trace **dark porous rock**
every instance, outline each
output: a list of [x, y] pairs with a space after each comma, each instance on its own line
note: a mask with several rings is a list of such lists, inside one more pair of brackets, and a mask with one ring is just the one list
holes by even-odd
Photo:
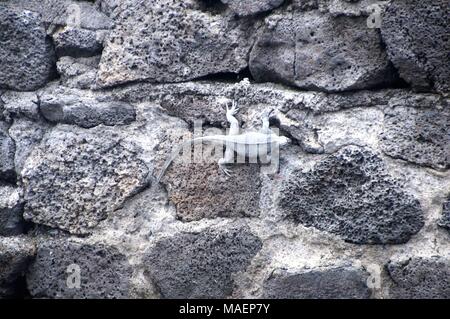
[[338, 235], [346, 241], [359, 244], [397, 244], [407, 242], [413, 234], [417, 233], [424, 226], [424, 218], [419, 201], [411, 195], [402, 190], [401, 185], [388, 174], [381, 158], [369, 149], [352, 146], [347, 146], [323, 159], [307, 172], [303, 172], [300, 168], [293, 171], [282, 187], [281, 191], [280, 206], [285, 212], [287, 218], [308, 227], [312, 226], [318, 229]]
[[68, 27], [54, 34], [53, 33], [53, 37], [55, 45], [56, 53], [59, 56], [87, 57], [96, 55], [102, 52], [102, 39], [101, 35], [94, 31], [90, 30], [83, 29], [73, 28]]
[[60, 92], [44, 94], [41, 98], [40, 105], [40, 112], [44, 118], [51, 122], [58, 123], [74, 124], [86, 128], [90, 128], [102, 124], [110, 126], [119, 125], [124, 125], [129, 124], [135, 120], [136, 114], [134, 107], [130, 104], [118, 101], [107, 101], [103, 102], [99, 101], [93, 96], [83, 95], [83, 91], [71, 90], [67, 91], [61, 90]]
[[9, 135], [8, 130], [8, 125], [4, 122], [0, 120], [0, 181], [4, 181], [13, 182], [15, 181], [15, 175], [14, 160], [15, 146], [14, 142]]
[[24, 277], [26, 269], [33, 256], [35, 253], [35, 249], [34, 245], [29, 238], [23, 237], [0, 237], [0, 299], [5, 298], [22, 298], [25, 291], [25, 284]]
[[244, 271], [249, 265], [252, 259], [261, 248], [262, 244], [261, 240], [250, 232], [247, 228], [233, 228], [222, 230], [209, 230], [199, 233], [180, 233], [160, 240], [146, 252], [144, 259], [145, 273], [156, 285], [162, 298], [224, 298], [231, 295], [233, 288], [232, 274], [237, 272]]
[[385, 109], [384, 130], [380, 135], [381, 143], [381, 149], [388, 155], [394, 158], [399, 158], [418, 165], [427, 166], [437, 169], [445, 169], [450, 168], [450, 109], [448, 100], [442, 99], [434, 95], [419, 95], [408, 98], [391, 99], [389, 107]]
[[17, 9], [12, 9], [5, 7], [0, 4], [0, 38], [1, 42], [0, 51], [0, 88], [24, 91], [36, 89], [43, 86], [53, 77], [55, 60], [54, 51], [50, 40], [47, 36], [39, 14], [29, 11], [24, 11]]
[[361, 269], [349, 266], [343, 267], [316, 268], [299, 271], [290, 271], [283, 269], [277, 269], [273, 271], [269, 278], [266, 279], [263, 285], [263, 298], [272, 299], [366, 299], [371, 296], [371, 292], [367, 285], [368, 273]]
[[445, 203], [444, 201], [441, 220], [439, 220], [438, 225], [449, 230], [450, 230], [450, 196]]
[[401, 299], [450, 299], [450, 263], [449, 259], [437, 256], [428, 258], [418, 257], [414, 257], [403, 261], [389, 262], [386, 267], [389, 275], [392, 280], [392, 284], [389, 290], [389, 297]]
[[0, 236], [10, 236], [17, 235], [23, 233], [24, 227], [24, 222], [22, 217], [23, 209], [23, 204], [20, 197], [20, 190], [14, 187], [0, 184]]
[[[199, 220], [203, 218], [230, 217], [257, 217], [260, 213], [259, 203], [261, 190], [260, 169], [259, 165], [253, 164], [233, 165], [228, 168], [231, 170], [231, 176], [227, 176], [218, 169], [217, 160], [212, 163], [175, 163], [168, 169], [162, 183], [166, 184], [169, 196], [169, 200], [176, 205], [177, 217], [184, 221], [188, 221]], [[205, 154], [206, 149], [204, 145]]]
[[280, 6], [285, 0], [219, 0], [228, 6], [235, 13], [240, 16], [247, 16], [257, 14], [264, 12], [269, 11]]
[[24, 187], [24, 197], [26, 202], [24, 217], [36, 223], [58, 228], [77, 234], [86, 234], [110, 213], [121, 207], [125, 200], [132, 196], [147, 184], [148, 167], [138, 158], [139, 148], [133, 144], [124, 141], [115, 133], [105, 127], [94, 128], [87, 130], [71, 126], [62, 125], [49, 132], [28, 158], [22, 172], [22, 180]]
[[[62, 240], [50, 240], [38, 246], [37, 254], [27, 273], [27, 280], [28, 288], [32, 297], [38, 298], [128, 298], [130, 291], [130, 281], [133, 271], [125, 255], [119, 252], [117, 248], [99, 243], [92, 244], [60, 239]], [[75, 275], [79, 274], [80, 285], [78, 289]]]
[[257, 22], [252, 19], [236, 19], [233, 15], [215, 14], [202, 10], [201, 1], [192, 0], [180, 1], [152, 0], [148, 1], [132, 0], [126, 0], [121, 3], [115, 18], [116, 25], [105, 44], [97, 78], [97, 84], [101, 87], [113, 86], [118, 84], [142, 80], [147, 80], [153, 82], [178, 82], [224, 72], [238, 73], [248, 66], [248, 54], [254, 41]]
[[393, 78], [392, 70], [382, 45], [380, 37], [376, 30], [367, 27], [365, 17], [353, 18], [343, 16], [335, 17], [315, 11], [295, 12], [281, 16], [274, 16], [267, 20], [265, 28], [251, 51], [249, 66], [253, 77], [258, 81], [265, 81], [280, 82], [306, 89], [318, 90], [331, 92], [371, 88], [388, 84]]
[[398, 70], [401, 77], [417, 89], [424, 90], [434, 89], [441, 92], [448, 92], [450, 88], [450, 75], [448, 62], [450, 49], [450, 43], [448, 39], [450, 31], [449, 4], [448, 0], [423, 1], [419, 0], [397, 0], [391, 2], [382, 14], [381, 34], [386, 45], [388, 54], [390, 59]]

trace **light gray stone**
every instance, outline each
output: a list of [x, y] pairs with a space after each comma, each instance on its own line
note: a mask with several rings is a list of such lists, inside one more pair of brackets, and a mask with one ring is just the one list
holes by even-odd
[[61, 83], [66, 86], [72, 88], [87, 89], [91, 89], [95, 88], [95, 83], [97, 70], [100, 59], [100, 56], [88, 57], [75, 58], [66, 56], [60, 58], [57, 62], [57, 70], [60, 76]]
[[219, 0], [228, 6], [235, 13], [240, 16], [247, 16], [269, 11], [280, 6], [285, 0]]
[[229, 15], [213, 14], [201, 10], [201, 4], [194, 0], [168, 2], [164, 0], [139, 1], [135, 0], [126, 0], [121, 3], [115, 20], [116, 26], [108, 39], [103, 52], [97, 80], [98, 85], [102, 87], [111, 86], [127, 82], [147, 80], [153, 82], [178, 82], [224, 72], [232, 72], [237, 73], [247, 67], [248, 54], [253, 43], [256, 29], [255, 22], [251, 19], [238, 20]]
[[119, 208], [124, 201], [146, 185], [148, 170], [146, 166], [138, 157], [138, 148], [133, 144], [123, 142], [118, 134], [107, 128], [101, 127], [88, 130], [65, 126], [59, 126], [46, 135], [44, 139], [28, 158], [22, 172], [22, 179], [26, 204], [24, 218], [36, 223], [58, 228], [77, 234], [87, 234], [110, 213]]
[[97, 10], [96, 6], [92, 3], [87, 1], [61, 0], [9, 0], [3, 4], [11, 7], [25, 9], [39, 13], [47, 26], [53, 25], [60, 26], [64, 26], [68, 25], [75, 26], [85, 29], [96, 30], [104, 29], [103, 30], [111, 29], [113, 25], [113, 21], [105, 14]]
[[379, 35], [376, 30], [367, 27], [365, 18], [334, 17], [315, 11], [295, 12], [282, 15], [275, 15], [266, 20], [265, 29], [259, 37], [251, 52], [249, 65], [251, 73], [257, 81], [265, 81], [280, 82], [306, 89], [331, 92], [370, 88], [386, 85], [392, 82], [394, 75], [390, 66]]

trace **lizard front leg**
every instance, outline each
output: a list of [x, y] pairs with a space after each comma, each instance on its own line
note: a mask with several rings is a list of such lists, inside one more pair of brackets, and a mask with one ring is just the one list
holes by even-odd
[[[236, 101], [232, 101], [231, 109], [227, 103], [226, 108], [227, 110], [226, 115], [227, 119], [230, 124], [230, 129], [228, 135], [239, 135], [239, 123], [237, 119], [233, 116], [238, 112], [239, 108]], [[229, 145], [225, 145], [226, 147], [225, 153], [223, 158], [218, 161], [219, 168], [223, 172], [228, 176], [232, 175], [231, 174], [230, 170], [226, 168], [226, 164], [230, 164], [234, 163], [234, 151], [233, 147]]]
[[272, 108], [272, 110], [264, 112], [264, 114], [262, 118], [262, 131], [265, 133], [270, 133], [269, 126], [270, 123], [269, 118], [271, 114], [272, 114], [274, 110]]

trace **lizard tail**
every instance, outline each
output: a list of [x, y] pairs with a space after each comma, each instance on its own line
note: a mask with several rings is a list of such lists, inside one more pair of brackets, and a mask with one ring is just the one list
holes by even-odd
[[207, 137], [196, 137], [198, 138], [191, 139], [181, 144], [171, 155], [165, 163], [162, 169], [157, 177], [157, 183], [159, 183], [161, 179], [164, 175], [166, 171], [181, 151], [182, 150], [187, 146], [199, 141], [206, 141], [210, 139]]

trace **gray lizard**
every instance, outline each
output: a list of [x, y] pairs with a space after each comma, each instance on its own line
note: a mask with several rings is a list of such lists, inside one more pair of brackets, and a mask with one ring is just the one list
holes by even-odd
[[248, 132], [239, 134], [239, 124], [234, 115], [239, 111], [237, 104], [234, 100], [230, 109], [228, 103], [226, 106], [227, 111], [226, 116], [230, 126], [229, 135], [213, 135], [200, 137], [192, 139], [184, 143], [175, 150], [165, 164], [157, 178], [158, 183], [167, 169], [183, 148], [193, 143], [202, 142], [213, 144], [226, 146], [224, 157], [218, 161], [219, 168], [227, 175], [230, 176], [230, 172], [225, 165], [234, 163], [234, 153], [247, 158], [256, 159], [258, 158], [265, 163], [270, 162], [270, 151], [290, 143], [290, 139], [286, 137], [277, 135], [269, 128], [269, 118], [271, 111], [267, 113], [263, 116], [261, 130], [257, 132]]

